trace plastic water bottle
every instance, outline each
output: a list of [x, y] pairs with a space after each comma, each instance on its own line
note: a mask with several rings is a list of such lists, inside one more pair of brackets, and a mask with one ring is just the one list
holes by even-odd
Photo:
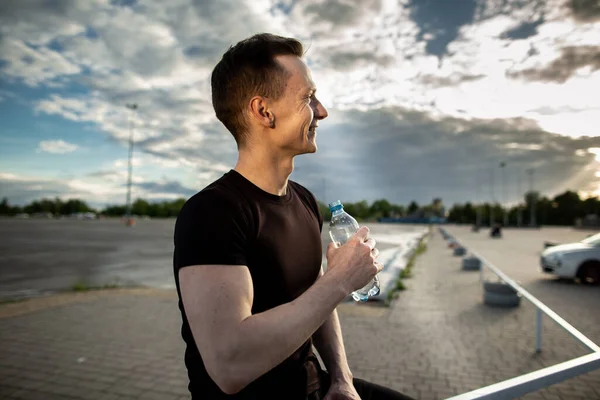
[[[343, 210], [343, 205], [339, 200], [329, 204], [329, 208], [332, 214], [332, 215], [329, 227], [329, 234], [333, 242], [337, 242], [341, 246], [353, 236], [359, 228], [359, 224], [353, 217]], [[352, 298], [356, 301], [366, 302], [370, 296], [378, 295], [380, 291], [380, 286], [379, 279], [376, 275], [366, 286], [356, 291], [352, 292]]]

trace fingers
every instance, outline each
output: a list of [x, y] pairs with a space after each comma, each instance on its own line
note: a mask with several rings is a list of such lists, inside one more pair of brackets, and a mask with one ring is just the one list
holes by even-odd
[[369, 237], [369, 238], [366, 239], [364, 243], [372, 250], [375, 248], [376, 242], [374, 239]]
[[375, 265], [377, 269], [377, 273], [381, 272], [383, 270], [384, 266], [382, 263], [378, 262], [374, 262], [374, 266]]
[[371, 252], [373, 259], [376, 259], [379, 255], [380, 254], [379, 249], [375, 248], [374, 247], [371, 251]]
[[370, 232], [369, 228], [365, 226], [361, 226], [355, 234], [355, 238], [356, 237], [362, 242], [363, 242], [367, 239]]

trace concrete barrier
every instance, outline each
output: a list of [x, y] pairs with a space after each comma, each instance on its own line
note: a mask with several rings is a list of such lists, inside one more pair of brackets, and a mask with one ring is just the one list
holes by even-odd
[[455, 248], [454, 246], [454, 250], [453, 252], [454, 256], [463, 256], [466, 254], [466, 250], [464, 247], [460, 246], [456, 246]]
[[472, 271], [476, 271], [481, 269], [481, 259], [480, 261], [477, 257], [471, 256], [473, 257], [465, 257], [463, 260], [462, 265], [462, 269], [465, 270]]
[[486, 305], [498, 307], [516, 307], [520, 305], [521, 296], [509, 285], [502, 282], [484, 282], [483, 286], [484, 290], [484, 302]]

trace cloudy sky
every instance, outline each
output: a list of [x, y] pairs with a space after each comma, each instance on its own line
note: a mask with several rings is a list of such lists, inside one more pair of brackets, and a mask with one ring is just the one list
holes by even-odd
[[[234, 140], [216, 119], [210, 101], [209, 73], [227, 47], [257, 32], [269, 32], [299, 38], [308, 49], [306, 59], [330, 117], [320, 124], [318, 154], [298, 156], [292, 178], [308, 187], [322, 200], [356, 201], [383, 198], [405, 204], [414, 199], [424, 203], [440, 195], [446, 204], [468, 200], [514, 202], [530, 185], [529, 169], [533, 169], [533, 186], [549, 196], [570, 188], [586, 195], [600, 195], [600, 1], [594, 0], [142, 0], [2, 0], [0, 6], [0, 195], [17, 205], [42, 197], [82, 198], [97, 206], [125, 203], [129, 123], [135, 131], [133, 196], [154, 200], [189, 197], [233, 167], [237, 158]], [[125, 107], [132, 102], [139, 106], [136, 115]]]

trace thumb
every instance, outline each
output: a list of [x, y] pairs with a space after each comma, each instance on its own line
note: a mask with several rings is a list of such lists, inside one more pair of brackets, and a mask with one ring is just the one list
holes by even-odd
[[338, 248], [338, 243], [336, 242], [330, 242], [328, 245], [326, 252], [326, 257], [329, 258], [332, 253]]

